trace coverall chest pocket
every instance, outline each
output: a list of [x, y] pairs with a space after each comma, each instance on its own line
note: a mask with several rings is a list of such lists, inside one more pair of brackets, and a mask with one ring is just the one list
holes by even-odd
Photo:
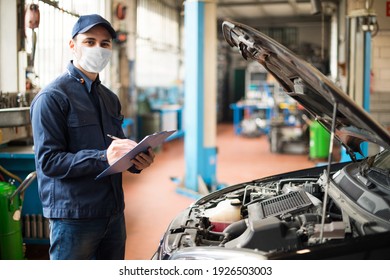
[[68, 119], [69, 143], [70, 147], [68, 148], [75, 151], [82, 149], [96, 149], [101, 148], [99, 143], [100, 143], [102, 138], [102, 134], [99, 121], [96, 115], [90, 114], [84, 114], [83, 116], [79, 116], [75, 114], [71, 114]]

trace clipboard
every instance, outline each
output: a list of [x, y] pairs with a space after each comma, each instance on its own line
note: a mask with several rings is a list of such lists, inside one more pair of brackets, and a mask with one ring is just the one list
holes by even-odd
[[95, 179], [96, 180], [109, 175], [123, 172], [130, 168], [134, 164], [129, 161], [132, 159], [138, 154], [147, 151], [148, 147], [155, 148], [161, 144], [171, 135], [177, 131], [175, 129], [170, 131], [163, 131], [154, 133], [149, 135], [145, 137], [131, 150], [120, 158], [98, 175]]

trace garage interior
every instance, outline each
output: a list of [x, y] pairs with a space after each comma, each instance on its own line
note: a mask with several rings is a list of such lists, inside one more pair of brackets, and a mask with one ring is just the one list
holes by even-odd
[[[167, 141], [155, 148], [156, 158], [152, 166], [140, 174], [123, 173], [123, 182], [127, 236], [125, 260], [147, 260], [152, 257], [168, 225], [176, 214], [204, 195], [227, 186], [280, 173], [322, 165], [329, 161], [349, 161], [348, 155], [341, 149], [329, 149], [330, 135], [301, 109], [297, 103], [289, 99], [270, 75], [258, 65], [245, 60], [224, 41], [221, 30], [222, 22], [227, 19], [248, 25], [266, 34], [288, 48], [321, 71], [386, 128], [390, 131], [390, 62], [390, 1], [368, 0], [253, 0], [245, 1], [229, 0], [193, 1], [171, 0], [70, 0], [66, 1], [36, 0], [0, 0], [0, 115], [0, 189], [9, 185], [17, 187], [26, 182], [35, 169], [29, 107], [33, 97], [48, 83], [64, 71], [64, 67], [71, 57], [68, 48], [70, 29], [80, 15], [94, 13], [102, 15], [112, 23], [117, 33], [111, 62], [100, 75], [102, 81], [119, 97], [125, 118], [122, 127], [127, 138], [138, 141], [157, 131], [178, 130]], [[47, 222], [43, 216], [36, 181], [32, 179], [23, 190], [23, 202], [20, 224], [25, 259], [48, 259], [49, 240]], [[362, 148], [365, 156], [378, 152], [368, 145]], [[199, 54], [205, 55], [206, 59], [202, 61]], [[0, 213], [8, 219], [9, 213]], [[8, 201], [10, 197], [4, 196], [2, 200]], [[0, 232], [0, 240], [6, 233]]]

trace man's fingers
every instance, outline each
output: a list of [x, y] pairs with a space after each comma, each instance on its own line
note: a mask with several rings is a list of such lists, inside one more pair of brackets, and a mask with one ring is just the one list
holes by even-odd
[[141, 153], [136, 156], [131, 162], [135, 165], [136, 168], [140, 170], [144, 169], [148, 167], [153, 163], [155, 155], [152, 149], [150, 147], [148, 150], [148, 153]]

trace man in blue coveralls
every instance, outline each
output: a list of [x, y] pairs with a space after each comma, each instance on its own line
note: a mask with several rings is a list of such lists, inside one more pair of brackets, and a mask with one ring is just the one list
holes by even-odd
[[[73, 28], [69, 45], [75, 59], [69, 63], [65, 72], [47, 86], [36, 96], [31, 105], [31, 119], [32, 123], [39, 195], [43, 206], [43, 215], [50, 220], [50, 259], [124, 259], [125, 251], [126, 232], [124, 216], [124, 196], [122, 186], [122, 174], [118, 173], [95, 180], [96, 176], [133, 148], [137, 143], [125, 138], [122, 128], [123, 115], [118, 97], [100, 82], [99, 74], [110, 60], [113, 42], [116, 32], [107, 20], [96, 14], [80, 16]], [[153, 164], [155, 155], [150, 147], [147, 152], [141, 153], [131, 160], [133, 164], [128, 170], [136, 174]], [[106, 135], [114, 135], [121, 139], [113, 140]]]

